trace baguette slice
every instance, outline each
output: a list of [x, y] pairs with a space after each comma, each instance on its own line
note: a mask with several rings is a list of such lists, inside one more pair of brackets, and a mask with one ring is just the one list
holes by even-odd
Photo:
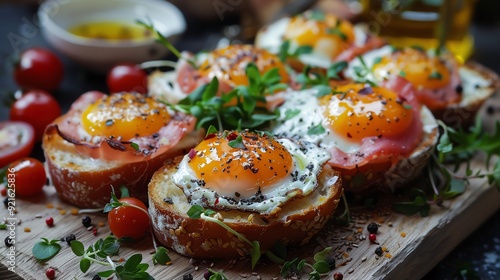
[[[154, 152], [147, 154], [138, 154], [120, 150], [103, 141], [99, 146], [92, 147], [69, 134], [82, 129], [80, 121], [83, 110], [91, 103], [98, 99], [101, 95], [93, 93], [85, 93], [72, 106], [68, 113], [59, 117], [47, 127], [43, 136], [42, 143], [49, 177], [61, 199], [73, 205], [83, 208], [97, 208], [102, 207], [109, 202], [112, 189], [120, 196], [119, 189], [123, 186], [129, 190], [131, 196], [147, 201], [147, 185], [154, 172], [162, 166], [165, 160], [185, 153], [203, 139], [204, 131], [174, 129], [175, 122], [188, 122], [192, 120], [175, 115], [173, 120], [167, 124], [159, 135], [159, 141], [163, 141]], [[168, 135], [176, 135], [176, 138], [169, 143]]]
[[[189, 218], [186, 213], [191, 207], [183, 191], [172, 182], [171, 177], [182, 157], [178, 157], [173, 160], [168, 160], [163, 167], [154, 174], [149, 186], [149, 210], [155, 235], [160, 242], [181, 254], [189, 257], [207, 259], [235, 258], [247, 255], [250, 250], [250, 246], [214, 222]], [[325, 164], [319, 178], [320, 186], [310, 195], [285, 204], [276, 218], [264, 219], [258, 214], [236, 210], [220, 211], [217, 215], [230, 227], [252, 241], [258, 241], [262, 251], [272, 248], [275, 243], [279, 241], [286, 245], [304, 245], [310, 241], [328, 221], [337, 207], [343, 191], [339, 173]]]

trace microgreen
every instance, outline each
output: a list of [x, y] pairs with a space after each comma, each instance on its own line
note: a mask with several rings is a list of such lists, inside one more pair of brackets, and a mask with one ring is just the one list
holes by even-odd
[[7, 230], [7, 225], [4, 223], [0, 223], [0, 230]]
[[171, 261], [170, 257], [168, 255], [168, 250], [165, 248], [160, 246], [160, 247], [157, 248], [155, 253], [153, 256], [153, 264], [157, 264], [166, 265]]
[[41, 237], [42, 241], [37, 242], [32, 249], [33, 256], [38, 260], [41, 261], [45, 261], [52, 258], [53, 257], [60, 251], [61, 247], [60, 243], [59, 245], [60, 240], [49, 240], [46, 238], [42, 238]]
[[372, 70], [366, 63], [362, 56], [357, 56], [358, 60], [359, 60], [361, 65], [357, 65], [353, 67], [353, 71], [354, 70], [357, 77], [357, 81], [356, 82], [362, 83], [366, 83], [376, 87], [377, 85], [375, 82], [370, 80], [369, 77], [372, 72]]
[[[427, 167], [427, 173], [433, 192], [433, 201], [426, 201], [428, 196], [421, 189], [418, 193], [414, 188], [412, 191], [411, 200], [404, 202], [397, 202], [393, 204], [393, 209], [399, 212], [412, 215], [419, 212], [423, 216], [428, 215], [432, 202], [441, 205], [444, 200], [451, 199], [460, 195], [465, 192], [470, 180], [476, 178], [486, 178], [489, 184], [497, 187], [500, 191], [500, 141], [500, 121], [496, 122], [494, 132], [490, 134], [485, 132], [482, 128], [481, 119], [477, 117], [475, 125], [466, 130], [462, 128], [456, 129], [448, 126], [439, 120], [438, 122], [442, 132], [434, 154], [432, 155]], [[472, 170], [471, 165], [471, 158], [479, 152], [486, 155], [486, 159], [485, 164], [486, 170]], [[457, 171], [465, 164], [465, 174], [458, 174]], [[494, 157], [496, 161], [491, 168], [491, 162]]]
[[139, 145], [137, 143], [131, 142], [130, 145], [135, 151], [140, 151]]
[[187, 211], [187, 215], [192, 219], [202, 219], [208, 221], [213, 222], [217, 224], [236, 236], [240, 240], [241, 240], [251, 246], [250, 254], [251, 258], [252, 268], [253, 269], [261, 256], [260, 245], [258, 241], [251, 241], [230, 227], [222, 221], [216, 218], [212, 217], [216, 212], [210, 209], [205, 209], [200, 205], [195, 205], [190, 206], [192, 207]]
[[296, 78], [298, 83], [302, 85], [302, 88], [305, 88], [319, 86], [329, 86], [329, 80], [341, 80], [340, 74], [347, 66], [347, 61], [340, 61], [334, 63], [329, 66], [326, 72], [326, 75], [313, 70], [309, 65], [306, 65], [301, 73]]
[[406, 72], [403, 70], [402, 69], [399, 73], [399, 77], [400, 76], [404, 78], [406, 77]]
[[289, 120], [300, 114], [301, 111], [298, 109], [287, 109], [285, 112], [285, 120]]
[[373, 61], [373, 65], [378, 64], [382, 62], [382, 57], [376, 57]]
[[307, 54], [312, 53], [313, 49], [312, 47], [307, 45], [299, 46], [293, 50], [291, 50], [291, 46], [290, 41], [286, 40], [280, 45], [278, 56], [282, 62], [287, 62], [285, 61], [289, 58], [296, 58], [303, 54]]
[[326, 20], [325, 19], [325, 13], [319, 10], [315, 10], [311, 12], [309, 18], [313, 20], [320, 21]]
[[348, 40], [347, 39], [347, 37], [345, 33], [341, 31], [339, 27], [335, 27], [333, 28], [328, 28], [327, 31], [328, 34], [332, 34], [336, 35], [344, 41]]
[[261, 105], [266, 103], [265, 95], [273, 94], [275, 91], [287, 88], [285, 84], [280, 83], [281, 80], [278, 68], [271, 69], [261, 75], [257, 67], [254, 63], [249, 63], [246, 67], [246, 72], [249, 82], [249, 86], [238, 86], [229, 92], [217, 97], [219, 85], [218, 80], [215, 76], [210, 83], [203, 85], [195, 90], [176, 105], [167, 104], [175, 110], [191, 114], [197, 119], [196, 128], [202, 127], [207, 128], [213, 125], [220, 131], [225, 130], [240, 129], [241, 127], [250, 128], [257, 128], [269, 121], [278, 118], [277, 114], [269, 111]]
[[228, 279], [223, 273], [219, 271], [215, 271], [209, 268], [208, 270], [211, 274], [209, 278], [209, 280], [226, 280]]
[[230, 147], [240, 149], [246, 149], [246, 147], [243, 142], [241, 134], [236, 137], [236, 139], [229, 141], [228, 144]]
[[308, 135], [317, 135], [325, 133], [326, 130], [325, 130], [320, 121], [320, 123], [309, 128], [307, 132]]
[[183, 57], [182, 56], [180, 52], [170, 43], [166, 37], [157, 30], [155, 28], [152, 22], [150, 21], [147, 23], [143, 21], [139, 20], [136, 21], [137, 24], [142, 26], [156, 35], [156, 41], [163, 45], [164, 46], [173, 54], [179, 59], [185, 59], [193, 68], [198, 69], [198, 67], [194, 61], [190, 59]]
[[308, 267], [311, 271], [309, 273], [309, 279], [320, 279], [323, 274], [329, 273], [331, 268], [328, 262], [328, 258], [329, 252], [333, 249], [330, 247], [328, 247], [323, 250], [315, 254], [313, 258], [315, 263], [309, 263], [304, 259], [300, 259], [296, 258], [290, 261], [284, 263], [280, 272], [281, 276], [285, 278], [296, 275], [296, 276], [300, 276], [304, 272], [304, 268]]
[[428, 80], [429, 79], [441, 80], [442, 78], [442, 74], [439, 72], [435, 70], [436, 71], [434, 71], [428, 76]]
[[108, 278], [114, 275], [119, 279], [125, 280], [132, 279], [144, 279], [146, 280], [153, 279], [146, 271], [149, 265], [145, 263], [141, 263], [142, 259], [142, 254], [134, 254], [127, 259], [123, 265], [117, 265], [110, 257], [118, 254], [120, 246], [119, 244], [120, 240], [115, 237], [110, 235], [103, 239], [99, 239], [97, 242], [85, 249], [83, 243], [77, 240], [71, 241], [71, 247], [72, 251], [76, 256], [81, 257], [79, 266], [81, 271], [84, 273], [88, 271], [93, 263], [98, 264], [112, 268], [98, 273], [99, 276]]

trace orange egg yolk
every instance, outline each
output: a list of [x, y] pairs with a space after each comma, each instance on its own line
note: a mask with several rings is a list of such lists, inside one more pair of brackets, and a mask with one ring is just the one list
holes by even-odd
[[307, 14], [296, 16], [291, 18], [284, 35], [284, 40], [288, 40], [300, 46], [311, 46], [315, 52], [323, 54], [331, 59], [333, 59], [352, 45], [355, 39], [353, 25], [347, 21], [340, 20], [332, 14], [319, 14], [320, 18], [313, 17], [314, 13], [305, 13]]
[[228, 132], [216, 135], [212, 135], [203, 141], [195, 148], [196, 154], [190, 157], [189, 167], [193, 170], [198, 178], [204, 181], [206, 188], [211, 189], [222, 195], [233, 197], [250, 197], [256, 194], [260, 191], [265, 193], [266, 189], [287, 176], [292, 169], [293, 165], [292, 157], [284, 146], [272, 138], [254, 133], [244, 131], [242, 132]]
[[158, 102], [153, 99], [137, 93], [118, 93], [109, 96], [105, 96], [88, 107], [82, 114], [82, 125], [86, 132], [94, 136], [101, 136], [119, 138], [124, 141], [129, 140], [135, 137], [152, 135], [170, 121], [170, 116], [165, 105]]
[[290, 79], [287, 71], [284, 65], [277, 56], [263, 49], [260, 49], [250, 45], [230, 45], [227, 47], [219, 49], [212, 52], [199, 68], [200, 75], [207, 77], [211, 80], [214, 77], [226, 81], [233, 87], [241, 85], [245, 86], [249, 84], [245, 70], [247, 65], [251, 62], [255, 63], [261, 75], [274, 68], [278, 68], [281, 79], [281, 83], [288, 83]]
[[413, 110], [399, 98], [395, 92], [381, 87], [366, 87], [362, 84], [352, 84], [337, 87], [333, 89], [335, 94], [321, 97], [320, 103], [326, 107], [325, 116], [332, 131], [346, 140], [352, 142], [356, 142], [360, 143], [363, 138], [368, 137], [394, 137], [406, 132], [412, 121], [413, 117]]
[[425, 51], [420, 50], [413, 48], [404, 48], [403, 50], [394, 52], [393, 54], [382, 57], [381, 61], [373, 66], [373, 72], [376, 78], [380, 80], [391, 75], [400, 75], [409, 81], [418, 89], [424, 88], [429, 89], [437, 89], [442, 88], [448, 85], [450, 81], [450, 72], [443, 61], [442, 61], [437, 57], [431, 57], [427, 55]]

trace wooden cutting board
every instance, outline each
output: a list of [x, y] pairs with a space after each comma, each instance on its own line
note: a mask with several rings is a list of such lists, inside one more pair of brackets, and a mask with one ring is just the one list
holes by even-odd
[[[317, 252], [328, 246], [333, 247], [333, 253], [336, 258], [337, 267], [332, 273], [337, 271], [344, 274], [344, 279], [419, 279], [442, 259], [460, 242], [479, 226], [491, 215], [500, 208], [500, 192], [481, 180], [474, 180], [464, 195], [444, 203], [444, 207], [433, 206], [429, 217], [407, 216], [390, 211], [383, 202], [385, 198], [389, 203], [391, 194], [379, 195], [380, 207], [373, 210], [359, 209], [352, 209], [353, 221], [349, 226], [340, 226], [330, 223], [312, 243], [303, 248], [291, 250], [291, 255], [310, 259]], [[45, 279], [44, 273], [49, 266], [57, 269], [58, 279], [90, 279], [99, 271], [106, 269], [95, 263], [85, 275], [79, 271], [79, 261], [66, 243], [61, 243], [62, 249], [54, 258], [44, 263], [37, 262], [31, 254], [32, 246], [42, 238], [59, 239], [72, 233], [87, 246], [109, 234], [106, 216], [102, 214], [71, 214], [78, 209], [60, 201], [53, 187], [45, 186], [44, 195], [31, 199], [16, 198], [16, 227], [15, 274], [8, 274], [8, 251], [3, 244], [0, 251], [1, 268], [0, 279]], [[127, 257], [138, 252], [143, 253], [143, 260], [150, 264], [149, 273], [157, 279], [181, 279], [184, 274], [191, 273], [195, 279], [203, 279], [203, 272], [210, 267], [217, 271], [222, 270], [229, 279], [280, 279], [278, 265], [265, 259], [252, 271], [249, 259], [214, 261], [194, 261], [170, 251], [172, 264], [168, 266], [152, 265], [151, 253], [153, 246], [149, 236], [139, 243], [123, 246], [120, 252], [120, 257]], [[369, 222], [376, 222], [381, 225], [377, 238], [380, 245], [374, 244], [369, 241], [366, 227]], [[98, 230], [97, 237], [83, 226], [80, 219], [85, 215], [89, 215]], [[374, 252], [378, 245], [387, 249], [380, 258]], [[54, 217], [55, 225], [49, 228], [45, 223], [45, 217]], [[0, 216], [9, 217], [7, 209], [1, 209]], [[9, 231], [0, 231], [1, 239], [5, 238]]]
[[[390, 211], [391, 193], [378, 195], [379, 207], [370, 210], [351, 207], [353, 222], [346, 226], [338, 226], [331, 221], [317, 237], [307, 247], [291, 250], [290, 259], [295, 256], [311, 260], [314, 253], [330, 245], [338, 267], [325, 279], [332, 279], [333, 272], [341, 272], [346, 279], [420, 279], [456, 246], [500, 208], [500, 193], [497, 189], [487, 185], [484, 180], [477, 179], [472, 181], [465, 194], [444, 203], [443, 207], [432, 206], [430, 215], [424, 218], [417, 215], [407, 216]], [[83, 226], [80, 219], [85, 215], [71, 214], [77, 209], [60, 201], [53, 187], [46, 186], [43, 195], [30, 199], [15, 198], [17, 212], [14, 217], [17, 223], [15, 231], [15, 273], [9, 273], [9, 251], [1, 241], [0, 248], [0, 279], [46, 279], [44, 273], [47, 268], [52, 267], [57, 268], [57, 279], [91, 279], [98, 272], [107, 269], [94, 263], [86, 274], [80, 272], [78, 259], [66, 243], [61, 243], [62, 249], [55, 257], [44, 263], [37, 262], [31, 252], [34, 245], [40, 238], [59, 239], [73, 233], [86, 247], [109, 234], [106, 215], [102, 214], [88, 214], [98, 229], [97, 236]], [[152, 253], [153, 249], [152, 240], [149, 236], [139, 243], [123, 245], [120, 251], [120, 256], [125, 258], [136, 253], [142, 253], [143, 259], [151, 265], [148, 271], [155, 279], [182, 279], [183, 275], [190, 273], [197, 279], [203, 279], [203, 273], [208, 268], [223, 272], [230, 279], [281, 279], [279, 265], [264, 259], [252, 271], [249, 259], [210, 261], [194, 261], [173, 252], [168, 253], [172, 260], [172, 264], [168, 266], [152, 265]], [[379, 245], [369, 242], [366, 226], [372, 221], [381, 224], [377, 237]], [[486, 106], [481, 113], [484, 117], [486, 129], [491, 130], [498, 116], [485, 114]], [[484, 169], [484, 159], [476, 158], [471, 167]], [[488, 106], [496, 106], [500, 109], [500, 95], [488, 101]], [[45, 218], [52, 216], [56, 224], [50, 228], [45, 224]], [[375, 249], [380, 246], [387, 249], [381, 257], [376, 256]], [[0, 217], [10, 218], [7, 209], [1, 207]], [[0, 237], [3, 241], [10, 231], [0, 231]], [[426, 180], [417, 180], [410, 185], [424, 184]]]

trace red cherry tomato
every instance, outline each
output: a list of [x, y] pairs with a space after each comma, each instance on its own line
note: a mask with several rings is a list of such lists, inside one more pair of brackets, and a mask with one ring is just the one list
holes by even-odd
[[31, 196], [37, 194], [42, 191], [42, 189], [46, 182], [46, 173], [43, 164], [38, 160], [30, 157], [17, 160], [10, 164], [7, 173], [7, 180], [9, 188], [15, 190], [15, 196]]
[[39, 89], [47, 91], [52, 91], [58, 87], [63, 77], [63, 66], [58, 57], [48, 50], [40, 48], [33, 48], [25, 51], [21, 54], [19, 62], [15, 66], [14, 73], [14, 77], [18, 85], [26, 89]]
[[35, 141], [35, 133], [33, 127], [27, 123], [15, 121], [6, 121], [4, 122], [0, 122], [0, 168], [20, 158], [29, 156], [33, 149]]
[[147, 209], [143, 202], [135, 198], [129, 197], [119, 199], [120, 202], [126, 203], [137, 206], [145, 210], [143, 211], [131, 206], [122, 205], [111, 210], [108, 214], [108, 222], [110, 230], [117, 238], [128, 237], [136, 240], [142, 237], [149, 228], [150, 219], [147, 213]]
[[147, 74], [144, 70], [133, 64], [119, 64], [110, 70], [107, 76], [107, 83], [110, 93], [115, 93], [125, 91], [133, 91], [145, 94], [147, 93]]
[[61, 115], [61, 108], [57, 101], [47, 92], [39, 90], [32, 90], [27, 92], [19, 99], [13, 103], [10, 109], [10, 119], [16, 121], [23, 121], [32, 125], [35, 131], [35, 137], [36, 141], [40, 141], [46, 126], [52, 122], [56, 118]]

